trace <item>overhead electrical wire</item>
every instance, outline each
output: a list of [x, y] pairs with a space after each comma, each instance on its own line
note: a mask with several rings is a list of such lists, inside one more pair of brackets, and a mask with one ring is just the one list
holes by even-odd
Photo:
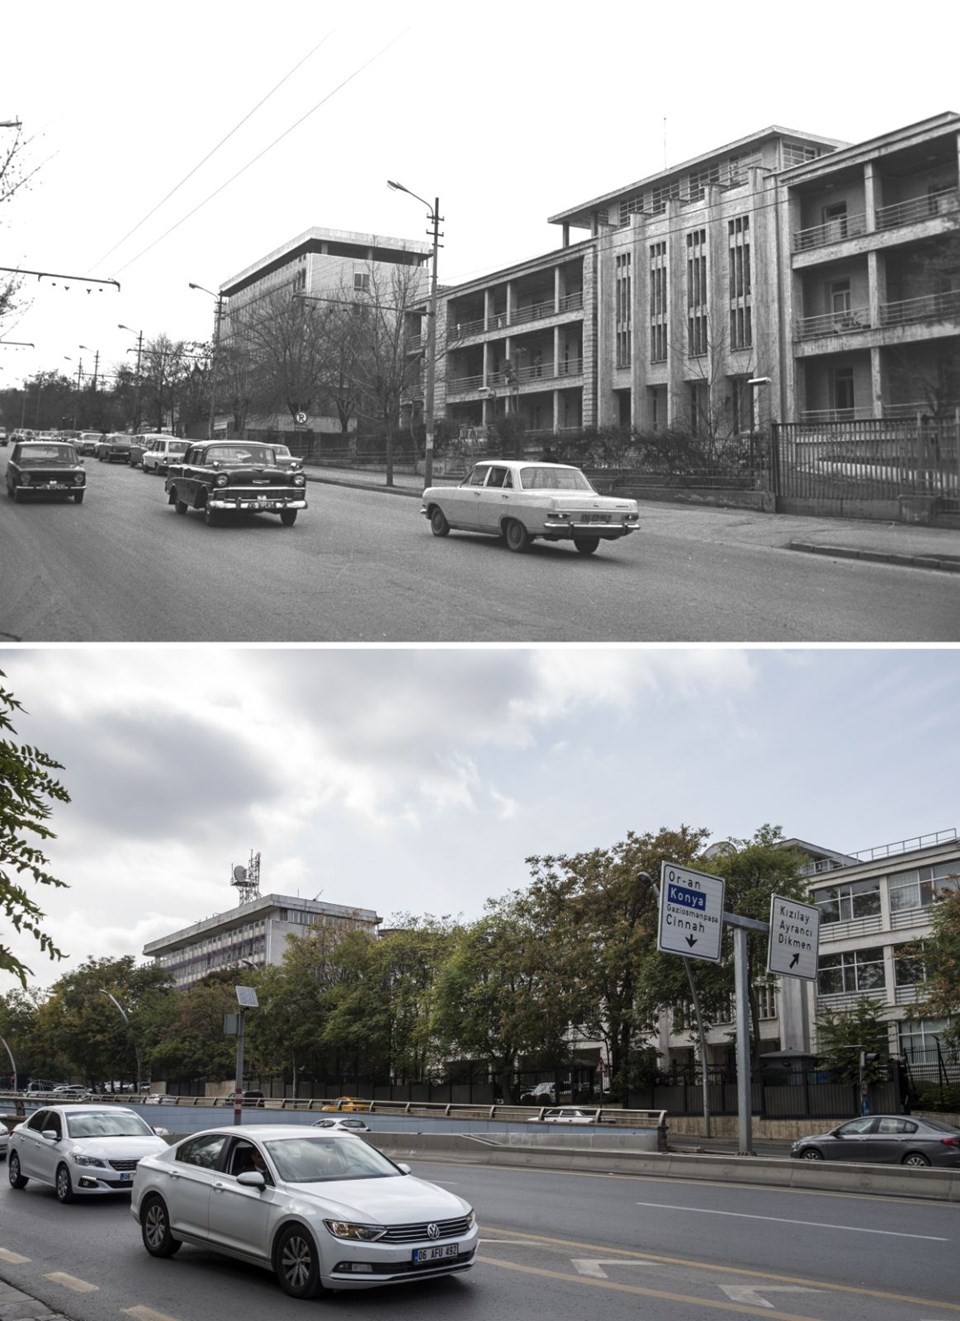
[[117, 274], [127, 269], [194, 215], [223, 191], [331, 99], [340, 91], [381, 57], [407, 33], [405, 29], [338, 84], [310, 109], [216, 189], [179, 220], [117, 270]]

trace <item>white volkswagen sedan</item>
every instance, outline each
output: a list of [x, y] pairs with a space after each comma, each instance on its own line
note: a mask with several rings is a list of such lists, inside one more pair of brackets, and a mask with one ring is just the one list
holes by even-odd
[[60, 1202], [70, 1202], [77, 1196], [97, 1195], [130, 1191], [140, 1158], [166, 1150], [167, 1142], [133, 1110], [127, 1107], [70, 1104], [40, 1108], [11, 1131], [8, 1146], [8, 1179], [14, 1189], [24, 1189], [30, 1180], [54, 1187]]
[[294, 1125], [256, 1124], [247, 1128], [223, 1127], [194, 1134], [138, 1165], [130, 1210], [140, 1223], [144, 1247], [154, 1257], [173, 1256], [184, 1242], [272, 1270], [285, 1293], [297, 1298], [310, 1298], [322, 1290], [359, 1289], [462, 1272], [472, 1267], [479, 1232], [472, 1207], [458, 1195], [415, 1177], [353, 1133]]
[[423, 492], [421, 511], [435, 536], [444, 537], [453, 529], [484, 533], [503, 538], [511, 551], [524, 552], [536, 537], [551, 541], [572, 541], [577, 551], [585, 556], [595, 552], [601, 541], [611, 541], [627, 536], [639, 528], [638, 503], [632, 498], [600, 495], [580, 469], [564, 464], [497, 459], [479, 462], [458, 486], [431, 486]]

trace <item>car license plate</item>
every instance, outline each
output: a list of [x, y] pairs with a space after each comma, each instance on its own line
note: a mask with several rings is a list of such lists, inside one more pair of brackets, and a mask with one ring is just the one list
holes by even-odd
[[413, 1250], [412, 1261], [418, 1263], [459, 1256], [459, 1244], [451, 1244], [439, 1245]]
[[610, 518], [609, 514], [593, 513], [585, 513], [582, 517], [582, 522], [589, 523], [605, 523], [609, 522]]
[[128, 1171], [124, 1171], [119, 1173], [119, 1178], [121, 1182], [128, 1182], [132, 1181], [133, 1177], [133, 1172]]

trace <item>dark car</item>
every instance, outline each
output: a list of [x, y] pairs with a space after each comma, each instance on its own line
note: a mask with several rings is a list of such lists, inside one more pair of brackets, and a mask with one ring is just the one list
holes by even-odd
[[278, 466], [272, 445], [235, 440], [194, 442], [180, 460], [170, 459], [165, 484], [169, 504], [181, 515], [192, 509], [202, 510], [206, 523], [213, 524], [226, 514], [277, 513], [283, 526], [293, 526], [299, 510], [306, 509], [306, 478], [302, 471]]
[[960, 1167], [960, 1129], [936, 1119], [897, 1115], [868, 1115], [851, 1120], [825, 1133], [803, 1137], [793, 1144], [791, 1156], [798, 1159], [887, 1163], [895, 1163], [910, 1166], [935, 1166]]
[[131, 436], [118, 433], [111, 433], [99, 441], [96, 446], [96, 458], [102, 462], [118, 462], [129, 464], [132, 440]]
[[82, 461], [73, 444], [48, 441], [18, 441], [14, 446], [6, 467], [6, 493], [18, 503], [29, 495], [55, 494], [73, 498], [76, 503], [81, 503], [85, 494], [86, 476]]

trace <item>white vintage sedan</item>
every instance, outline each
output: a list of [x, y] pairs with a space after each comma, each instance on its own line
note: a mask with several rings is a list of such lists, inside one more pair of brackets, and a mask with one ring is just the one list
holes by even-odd
[[144, 1247], [154, 1257], [170, 1257], [185, 1243], [271, 1270], [286, 1294], [307, 1299], [322, 1291], [360, 1289], [463, 1272], [473, 1265], [479, 1233], [472, 1206], [454, 1193], [417, 1178], [354, 1133], [298, 1125], [258, 1124], [246, 1128], [222, 1127], [191, 1135], [162, 1153], [141, 1162], [134, 1184], [131, 1211], [140, 1223]]
[[579, 554], [591, 555], [602, 541], [614, 541], [639, 529], [639, 510], [635, 499], [600, 495], [580, 469], [569, 465], [543, 462], [494, 459], [479, 462], [458, 486], [431, 486], [423, 492], [422, 512], [435, 536], [445, 537], [452, 528], [502, 537], [511, 551], [524, 552], [535, 537], [550, 541], [571, 540]]

